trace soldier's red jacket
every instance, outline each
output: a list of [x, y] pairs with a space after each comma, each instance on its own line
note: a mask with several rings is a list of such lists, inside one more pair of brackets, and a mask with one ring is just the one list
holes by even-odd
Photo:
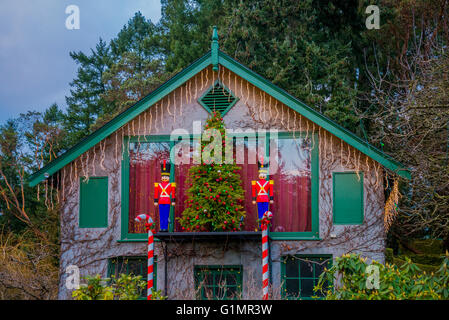
[[272, 179], [268, 181], [264, 179], [261, 179], [257, 181], [252, 181], [252, 193], [253, 201], [260, 202], [268, 202], [273, 199], [273, 185], [274, 183]]
[[[154, 193], [154, 202], [158, 203], [159, 204], [171, 204], [171, 202], [175, 202], [175, 195], [176, 183], [164, 182], [160, 182], [162, 183], [155, 183], [154, 186], [155, 186]], [[172, 200], [170, 200], [170, 196], [172, 196]]]

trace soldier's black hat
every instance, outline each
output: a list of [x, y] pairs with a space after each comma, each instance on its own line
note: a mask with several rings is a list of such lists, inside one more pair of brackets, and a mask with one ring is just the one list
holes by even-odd
[[165, 159], [161, 164], [161, 175], [164, 176], [170, 176], [170, 165], [169, 161], [168, 164]]
[[259, 161], [258, 159], [258, 169], [259, 173], [262, 173], [268, 175], [268, 171], [269, 167], [268, 162], [264, 162], [262, 158], [262, 161]]

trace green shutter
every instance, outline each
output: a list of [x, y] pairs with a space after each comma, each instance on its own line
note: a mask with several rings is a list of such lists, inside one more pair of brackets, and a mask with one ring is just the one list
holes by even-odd
[[79, 227], [82, 228], [102, 228], [107, 227], [108, 223], [108, 177], [90, 177], [88, 181], [84, 182], [82, 177], [80, 182]]
[[359, 171], [359, 175], [352, 172], [333, 173], [333, 220], [334, 224], [343, 224], [347, 225], [352, 224], [362, 224], [364, 217], [363, 190], [363, 173]]

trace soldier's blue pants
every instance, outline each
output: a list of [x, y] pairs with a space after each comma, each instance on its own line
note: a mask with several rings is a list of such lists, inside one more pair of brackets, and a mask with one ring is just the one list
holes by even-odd
[[168, 230], [168, 224], [170, 209], [170, 204], [159, 204], [159, 216], [160, 226], [160, 230]]
[[259, 219], [261, 219], [263, 218], [263, 214], [267, 211], [268, 211], [269, 206], [269, 202], [257, 202], [258, 214]]

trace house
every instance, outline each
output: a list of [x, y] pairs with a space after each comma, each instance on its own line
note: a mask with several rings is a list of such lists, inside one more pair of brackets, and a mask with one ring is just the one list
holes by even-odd
[[100, 274], [104, 277], [122, 272], [146, 275], [147, 234], [141, 225], [133, 221], [137, 214], [157, 212], [153, 203], [153, 185], [160, 177], [160, 160], [168, 158], [178, 139], [176, 132], [186, 132], [193, 141], [195, 130], [200, 130], [213, 110], [220, 111], [227, 128], [240, 133], [239, 145], [246, 153], [241, 173], [243, 187], [246, 191], [245, 206], [247, 213], [244, 230], [237, 232], [196, 233], [182, 232], [176, 219], [183, 214], [187, 171], [192, 164], [171, 165], [170, 180], [176, 182], [176, 206], [171, 209], [169, 233], [156, 233], [155, 254], [155, 286], [171, 299], [228, 298], [259, 299], [261, 295], [261, 234], [253, 230], [256, 224], [255, 206], [251, 202], [251, 180], [257, 179], [257, 165], [249, 161], [257, 146], [264, 144], [267, 151], [275, 150], [279, 169], [269, 175], [274, 182], [274, 202], [270, 208], [274, 215], [270, 232], [270, 283], [273, 297], [290, 298], [298, 297], [309, 298], [319, 275], [337, 257], [349, 252], [361, 253], [365, 257], [383, 262], [385, 245], [384, 213], [385, 209], [384, 178], [386, 170], [401, 177], [411, 178], [407, 168], [290, 95], [219, 50], [217, 32], [214, 28], [211, 50], [151, 93], [33, 175], [29, 180], [32, 186], [42, 182], [57, 187], [60, 204], [61, 242], [59, 299], [70, 299], [71, 295], [65, 284], [67, 277], [66, 268], [70, 265], [79, 266], [82, 275]]

